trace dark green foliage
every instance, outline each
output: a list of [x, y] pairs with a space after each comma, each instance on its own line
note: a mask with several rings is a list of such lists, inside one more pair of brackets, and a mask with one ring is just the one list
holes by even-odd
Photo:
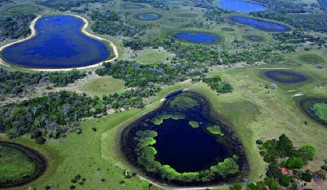
[[208, 84], [211, 88], [212, 89], [218, 92], [219, 93], [228, 93], [233, 91], [233, 89], [231, 85], [225, 81], [222, 80], [220, 76], [221, 75], [215, 75], [214, 77], [210, 78], [205, 78], [204, 77], [203, 82]]
[[50, 82], [54, 84], [56, 86], [62, 86], [60, 87], [66, 86], [70, 83], [73, 83], [74, 81], [85, 77], [87, 75], [83, 72], [80, 72], [76, 70], [71, 70], [73, 71], [65, 72], [51, 72], [46, 74], [46, 75]]
[[33, 87], [32, 85], [38, 84], [42, 82], [50, 82], [57, 86], [65, 86], [73, 82], [78, 79], [84, 78], [87, 75], [83, 72], [80, 72], [76, 70], [69, 71], [65, 72], [51, 72], [47, 73], [37, 72], [19, 72], [21, 71], [10, 72], [5, 70], [0, 67], [0, 94], [17, 94], [25, 91]]
[[291, 176], [283, 175], [280, 180], [280, 184], [285, 187], [288, 187], [290, 185], [292, 178]]
[[61, 11], [65, 11], [70, 10], [73, 8], [80, 7], [78, 6], [84, 5], [90, 3], [95, 3], [100, 2], [98, 3], [103, 3], [111, 1], [112, 0], [40, 0], [36, 2], [39, 4], [48, 7]]
[[229, 187], [230, 190], [241, 190], [242, 189], [242, 185], [238, 183], [235, 184]]
[[[63, 91], [61, 92], [52, 93], [47, 96], [32, 99], [16, 104], [7, 105], [0, 109], [0, 132], [6, 133], [11, 138], [31, 133], [39, 135], [41, 132], [43, 137], [44, 136], [51, 138], [58, 138], [61, 134], [78, 127], [77, 123], [79, 118], [93, 116], [96, 114], [107, 111], [103, 103], [104, 102], [97, 102], [93, 100], [85, 95], [80, 96], [75, 93]], [[40, 137], [37, 137], [37, 142]]]
[[89, 15], [94, 22], [91, 27], [93, 31], [99, 34], [106, 34], [115, 36], [119, 35], [126, 36], [133, 36], [140, 33], [144, 30], [145, 26], [137, 25], [126, 22], [124, 17], [125, 17], [122, 13], [118, 13], [111, 11], [99, 12], [101, 11], [94, 11]]
[[308, 160], [313, 160], [315, 153], [315, 148], [309, 145], [307, 145], [302, 147], [298, 150], [299, 157], [300, 156], [303, 160], [310, 161]]
[[132, 40], [123, 40], [124, 45], [129, 47], [135, 50], [139, 50], [145, 47], [152, 47], [154, 48], [163, 47], [167, 50], [175, 54], [179, 59], [183, 59], [192, 62], [196, 62], [207, 63], [211, 65], [218, 64], [227, 64], [241, 62], [243, 61], [249, 64], [253, 64], [255, 62], [259, 62], [276, 63], [280, 62], [284, 60], [284, 56], [277, 51], [275, 51], [279, 49], [276, 47], [263, 47], [259, 46], [254, 49], [243, 49], [239, 51], [235, 52], [231, 52], [226, 50], [222, 50], [219, 48], [212, 46], [207, 46], [192, 44], [183, 44], [173, 39], [151, 39], [146, 41], [136, 38]]
[[125, 81], [125, 85], [129, 87], [150, 87], [155, 85], [153, 84], [173, 84], [174, 82], [186, 80], [188, 76], [189, 77], [195, 76], [207, 71], [207, 70], [202, 67], [195, 64], [187, 63], [183, 62], [170, 64], [161, 64], [159, 63], [143, 65], [134, 61], [119, 61], [117, 62], [105, 63], [102, 68], [97, 69], [96, 72], [99, 76], [110, 75], [116, 78], [121, 79]]
[[[313, 146], [307, 145], [302, 147], [298, 149], [294, 147], [292, 141], [284, 134], [279, 137], [279, 140], [274, 139], [263, 142], [257, 139], [257, 143], [260, 149], [260, 153], [264, 158], [265, 162], [269, 163], [267, 171], [267, 178], [265, 178], [264, 183], [265, 185], [262, 186], [262, 181], [255, 184], [249, 184], [246, 188], [250, 190], [255, 189], [279, 190], [284, 189], [288, 187], [287, 189], [294, 190], [298, 189], [298, 184], [297, 180], [302, 179], [303, 181], [310, 182], [313, 178], [313, 174], [308, 170], [304, 172], [301, 169], [308, 161], [313, 159], [315, 154], [315, 150]], [[317, 172], [315, 174], [315, 181], [320, 180], [324, 178], [325, 173]]]
[[307, 170], [301, 175], [301, 179], [307, 182], [311, 182], [312, 178], [313, 178], [313, 174], [308, 170]]
[[291, 156], [288, 160], [286, 166], [289, 169], [299, 169], [303, 167], [306, 163], [302, 158], [295, 156]]
[[0, 19], [0, 41], [2, 41], [8, 38], [12, 39], [16, 39], [30, 35], [31, 31], [30, 30], [29, 25], [31, 22], [35, 17], [35, 15], [25, 14], [14, 14], [16, 15], [5, 16], [1, 16]]

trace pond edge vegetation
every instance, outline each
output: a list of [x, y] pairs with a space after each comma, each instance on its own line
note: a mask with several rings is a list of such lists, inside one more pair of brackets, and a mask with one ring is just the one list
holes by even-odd
[[[132, 168], [138, 173], [137, 176], [141, 179], [145, 180], [159, 187], [164, 188], [179, 188], [183, 187], [192, 188], [192, 187], [197, 188], [212, 188], [220, 186], [224, 184], [228, 183], [232, 184], [240, 181], [248, 176], [250, 172], [250, 165], [248, 160], [248, 156], [245, 148], [238, 136], [231, 121], [230, 121], [218, 112], [214, 110], [212, 105], [209, 99], [204, 95], [196, 90], [182, 89], [171, 91], [165, 96], [161, 99], [160, 104], [149, 111], [146, 112], [129, 122], [124, 124], [121, 126], [117, 135], [118, 143], [117, 151], [119, 152], [123, 161], [127, 167]], [[233, 139], [237, 144], [239, 151], [239, 156], [241, 157], [236, 156], [236, 160], [238, 160], [239, 171], [236, 176], [234, 176], [230, 179], [225, 180], [220, 182], [214, 181], [206, 182], [202, 183], [202, 182], [193, 183], [190, 185], [185, 184], [181, 184], [174, 182], [168, 182], [167, 179], [161, 179], [157, 177], [154, 177], [149, 174], [144, 169], [140, 168], [132, 161], [128, 157], [124, 151], [123, 139], [125, 131], [134, 124], [144, 120], [147, 116], [152, 114], [160, 110], [165, 104], [169, 98], [176, 96], [185, 92], [190, 92], [201, 97], [206, 102], [210, 115], [207, 117], [213, 117], [215, 120], [220, 122], [225, 133], [220, 132], [219, 134], [216, 134], [211, 131], [209, 133], [222, 136], [226, 133], [230, 134]], [[226, 159], [224, 161], [234, 160], [234, 156]], [[191, 172], [185, 172], [188, 173], [193, 173]]]
[[34, 162], [36, 166], [36, 170], [32, 176], [26, 177], [25, 176], [23, 180], [16, 182], [9, 182], [2, 184], [0, 184], [0, 188], [8, 188], [21, 186], [29, 183], [36, 180], [37, 179], [41, 176], [43, 175], [46, 170], [47, 166], [47, 162], [46, 158], [42, 154], [35, 150], [27, 146], [16, 143], [4, 141], [0, 141], [0, 145], [3, 145], [12, 148], [16, 149], [24, 154], [25, 154]]

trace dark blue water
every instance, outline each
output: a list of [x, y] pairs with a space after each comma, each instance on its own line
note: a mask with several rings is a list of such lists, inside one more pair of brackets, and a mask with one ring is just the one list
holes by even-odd
[[214, 35], [198, 32], [181, 32], [176, 34], [173, 37], [176, 39], [193, 43], [194, 43], [213, 44], [219, 41], [220, 39], [219, 37]]
[[162, 17], [160, 16], [162, 15], [155, 13], [143, 13], [136, 15], [136, 18], [140, 20], [149, 21], [157, 20]]
[[217, 142], [216, 137], [208, 134], [203, 128], [193, 128], [189, 126], [189, 120], [179, 120], [168, 119], [156, 130], [159, 135], [155, 138], [157, 142], [154, 146], [158, 152], [156, 156], [157, 160], [163, 164], [167, 164], [173, 167], [176, 171], [183, 172], [187, 172], [198, 171], [204, 168], [210, 167], [215, 161], [218, 162], [223, 161], [224, 158], [228, 157], [229, 154], [225, 146]]
[[264, 76], [274, 81], [282, 83], [290, 84], [303, 82], [309, 79], [305, 76], [301, 74], [289, 71], [266, 71], [265, 73], [264, 71]]
[[233, 16], [229, 18], [235, 22], [242, 24], [244, 24], [257, 29], [268, 32], [284, 32], [292, 30], [288, 26], [280, 24], [274, 22], [266, 21], [249, 17], [237, 16]]
[[5, 59], [9, 62], [26, 67], [39, 68], [71, 68], [87, 66], [106, 60], [110, 54], [108, 49], [105, 44], [87, 36], [82, 33], [81, 28], [84, 24], [81, 19], [71, 16], [51, 16], [40, 18], [37, 22], [35, 27], [38, 34], [34, 38], [5, 48], [2, 54]]
[[220, 8], [232, 11], [241, 12], [245, 13], [254, 12], [266, 10], [267, 8], [266, 6], [261, 4], [249, 1], [243, 0], [219, 0], [217, 3], [218, 7], [220, 7]]
[[[139, 159], [139, 145], [140, 141], [137, 140], [139, 132], [150, 131], [154, 131], [158, 134], [153, 138], [157, 141], [151, 145], [156, 151], [155, 160], [162, 165], [169, 165], [179, 173], [190, 172], [203, 171], [220, 162], [235, 155], [239, 157], [238, 163], [241, 167], [246, 165], [246, 158], [241, 144], [231, 130], [231, 128], [222, 123], [218, 117], [212, 113], [208, 103], [203, 97], [196, 93], [188, 91], [185, 92], [177, 91], [166, 96], [167, 99], [160, 108], [143, 116], [125, 128], [122, 132], [121, 142], [122, 150], [129, 161], [134, 165], [145, 171], [148, 166], [142, 161], [144, 158]], [[185, 184], [199, 185], [199, 181], [180, 182], [182, 181], [168, 181], [161, 175], [159, 171], [152, 170], [147, 172], [148, 176], [161, 180], [165, 183], [172, 183], [176, 185], [187, 185]], [[211, 134], [207, 129], [208, 126], [219, 125], [223, 136]], [[159, 123], [154, 122], [156, 118], [162, 118], [163, 115], [183, 115], [184, 117], [177, 119], [168, 118]], [[188, 123], [191, 121], [197, 121], [200, 127], [194, 128]], [[221, 182], [225, 180], [217, 176], [211, 182]]]

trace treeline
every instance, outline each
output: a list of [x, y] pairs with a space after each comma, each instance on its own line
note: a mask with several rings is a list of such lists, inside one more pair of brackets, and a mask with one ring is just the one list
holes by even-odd
[[113, 0], [63, 0], [38, 0], [37, 3], [37, 4], [45, 6], [51, 8], [61, 11], [65, 11], [69, 10], [73, 8], [79, 7], [86, 4], [91, 3], [104, 3], [112, 1]]
[[225, 50], [212, 46], [195, 45], [187, 44], [189, 45], [183, 44], [174, 39], [153, 39], [147, 41], [137, 38], [130, 40], [124, 40], [123, 42], [124, 46], [127, 46], [134, 50], [140, 50], [146, 47], [154, 47], [152, 48], [164, 47], [166, 50], [176, 54], [177, 58], [187, 60], [185, 61], [194, 62], [207, 63], [211, 65], [218, 64], [231, 64], [241, 62], [245, 62], [249, 64], [253, 64], [257, 62], [276, 63], [284, 61], [285, 57], [274, 48], [276, 47], [258, 47], [254, 49], [249, 49], [233, 52]]
[[168, 9], [168, 6], [166, 5], [164, 1], [156, 0], [124, 0], [124, 1], [136, 3], [145, 3], [149, 4], [153, 7], [155, 8]]
[[89, 14], [89, 16], [94, 22], [91, 27], [93, 31], [99, 34], [105, 34], [115, 36], [121, 35], [124, 36], [133, 36], [137, 34], [141, 34], [147, 26], [143, 25], [138, 25], [130, 23], [125, 21], [126, 16], [122, 14], [124, 13], [119, 13], [107, 10], [108, 11], [94, 11]]
[[319, 32], [327, 32], [327, 22], [325, 18], [326, 14], [317, 15], [317, 11], [321, 13], [320, 8], [315, 4], [310, 4], [296, 3], [279, 1], [267, 0], [254, 0], [257, 2], [263, 3], [267, 5], [268, 9], [264, 11], [256, 12], [252, 12], [251, 15], [258, 17], [275, 20], [289, 24], [295, 28], [300, 29], [304, 31], [308, 31], [309, 30]]
[[96, 73], [101, 76], [108, 75], [112, 76], [115, 78], [121, 79], [125, 81], [125, 85], [129, 87], [152, 87], [158, 84], [173, 84], [179, 81], [183, 81], [193, 76], [197, 76], [208, 71], [206, 67], [197, 64], [180, 61], [181, 62], [173, 62], [169, 64], [158, 63], [150, 64], [141, 64], [137, 62], [133, 61], [117, 61], [103, 64], [103, 67], [96, 70]]
[[85, 72], [81, 72], [76, 70], [65, 72], [45, 72], [47, 73], [39, 72], [23, 72], [17, 71], [13, 72], [7, 71], [0, 67], [0, 94], [4, 95], [5, 94], [18, 94], [25, 91], [33, 85], [45, 82], [51, 83], [55, 86], [65, 86], [72, 83], [76, 80], [83, 78], [86, 76]]
[[[319, 47], [317, 48], [327, 47], [327, 38], [325, 37], [315, 37], [311, 35], [305, 33], [301, 31], [294, 31], [290, 33], [276, 33], [272, 34], [272, 36], [275, 40], [279, 41], [280, 44], [288, 44], [288, 45], [292, 44], [296, 47], [301, 44], [304, 44], [310, 42], [310, 43], [315, 45]], [[292, 50], [288, 50], [289, 53]]]
[[3, 41], [9, 38], [10, 39], [16, 39], [30, 35], [31, 32], [29, 26], [32, 21], [36, 17], [35, 15], [27, 14], [16, 14], [14, 15], [4, 16], [0, 16], [0, 41]]
[[222, 80], [220, 76], [221, 75], [216, 75], [211, 78], [204, 78], [203, 81], [204, 83], [208, 84], [211, 88], [212, 89], [219, 93], [228, 93], [233, 91], [233, 87], [227, 82]]
[[26, 134], [30, 134], [32, 138], [44, 137], [57, 138], [69, 130], [74, 130], [78, 128], [78, 119], [94, 115], [96, 113], [100, 113], [105, 111], [105, 108], [101, 109], [91, 109], [96, 106], [96, 102], [85, 95], [78, 95], [75, 93], [62, 91], [64, 92], [52, 93], [47, 96], [35, 98], [16, 104], [6, 105], [0, 109], [0, 132], [5, 133], [11, 138], [17, 137]]

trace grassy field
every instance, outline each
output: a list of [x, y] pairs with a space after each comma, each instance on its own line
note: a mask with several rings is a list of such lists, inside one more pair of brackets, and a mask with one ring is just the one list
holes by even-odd
[[136, 52], [137, 56], [135, 58], [137, 61], [146, 64], [151, 64], [161, 62], [165, 62], [171, 59], [173, 56], [172, 54], [164, 50], [154, 49], [146, 49], [144, 50], [138, 51]]
[[31, 161], [27, 155], [17, 149], [1, 145], [0, 144], [0, 183], [3, 183], [7, 181], [19, 181], [25, 176], [33, 175], [36, 170], [36, 164]]
[[107, 95], [116, 92], [118, 92], [124, 89], [124, 81], [118, 79], [114, 79], [110, 77], [101, 77], [99, 78], [91, 79], [81, 87], [81, 91], [83, 91], [90, 94], [95, 95], [101, 98], [103, 95]]
[[31, 5], [19, 5], [8, 9], [7, 12], [13, 14], [36, 14], [42, 10], [38, 7]]

